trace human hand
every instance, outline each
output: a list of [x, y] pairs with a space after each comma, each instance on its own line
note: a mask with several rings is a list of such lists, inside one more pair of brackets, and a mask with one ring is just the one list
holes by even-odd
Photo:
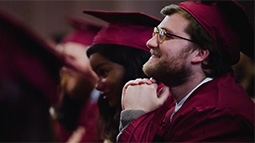
[[80, 143], [82, 138], [86, 132], [86, 129], [84, 127], [80, 126], [72, 133], [72, 134], [66, 142], [67, 143]]
[[137, 80], [132, 80], [126, 83], [124, 87], [123, 86], [122, 97], [122, 109], [125, 110], [142, 110], [146, 112], [149, 112], [155, 110], [161, 106], [162, 106], [165, 101], [169, 95], [169, 88], [165, 86], [157, 93], [157, 87], [158, 87], [155, 80], [143, 79], [135, 79]]

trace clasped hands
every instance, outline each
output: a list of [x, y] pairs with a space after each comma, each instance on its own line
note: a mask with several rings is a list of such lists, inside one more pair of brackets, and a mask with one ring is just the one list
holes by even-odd
[[122, 110], [142, 110], [146, 112], [154, 111], [155, 110], [164, 104], [165, 101], [169, 95], [169, 88], [165, 86], [163, 87], [157, 92], [158, 85], [154, 79], [150, 79], [144, 78], [145, 79], [138, 78], [140, 79], [132, 80], [130, 81], [125, 84], [122, 91], [122, 100], [121, 102], [122, 106]]

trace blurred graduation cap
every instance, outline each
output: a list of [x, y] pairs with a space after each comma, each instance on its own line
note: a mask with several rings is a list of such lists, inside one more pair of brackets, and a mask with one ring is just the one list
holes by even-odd
[[203, 0], [200, 2], [189, 1], [180, 3], [179, 6], [185, 10], [193, 16], [202, 26], [209, 34], [223, 51], [225, 51], [225, 55], [226, 59], [228, 59], [230, 64], [234, 64], [238, 62], [240, 57], [240, 51], [252, 58], [254, 61], [254, 28], [251, 24], [246, 13], [245, 9], [241, 7], [238, 3], [233, 0], [215, 1], [207, 0]]
[[[27, 94], [31, 94], [33, 90], [37, 90], [39, 94], [40, 93], [47, 98], [50, 103], [56, 103], [58, 98], [57, 95], [57, 87], [59, 80], [59, 70], [63, 63], [60, 57], [53, 49], [48, 42], [43, 39], [29, 28], [21, 22], [15, 19], [10, 15], [0, 10], [0, 75], [1, 85], [6, 85], [5, 81], [7, 81], [15, 84], [21, 88], [26, 90]], [[0, 101], [7, 96], [11, 96], [11, 90], [1, 94]], [[1, 91], [8, 89], [1, 86]], [[34, 95], [35, 97], [40, 95]]]
[[73, 32], [65, 37], [62, 42], [62, 43], [73, 42], [79, 43], [84, 45], [87, 46], [91, 45], [94, 38], [94, 37], [97, 33], [102, 27], [102, 26], [95, 23], [94, 23], [84, 20], [81, 19], [70, 17], [67, 18], [67, 23], [72, 26], [73, 30]]
[[93, 45], [100, 44], [115, 44], [120, 45], [129, 46], [147, 51], [149, 51], [149, 50], [146, 46], [146, 42], [150, 39], [152, 34], [153, 28], [159, 24], [161, 20], [158, 19], [141, 12], [130, 12], [110, 11], [90, 11], [88, 10], [83, 12], [90, 15], [103, 20], [109, 23], [109, 25], [105, 27], [100, 31], [98, 33], [95, 37], [93, 43]]

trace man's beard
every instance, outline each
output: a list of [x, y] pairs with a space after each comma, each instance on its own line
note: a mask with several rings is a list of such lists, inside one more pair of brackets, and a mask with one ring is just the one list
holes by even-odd
[[171, 59], [160, 60], [158, 63], [154, 64], [150, 63], [150, 60], [145, 63], [143, 67], [143, 70], [146, 75], [150, 77], [152, 77], [158, 81], [170, 87], [175, 87], [187, 82], [188, 78], [192, 73], [190, 68], [185, 65], [185, 62], [184, 62], [187, 56], [188, 55], [183, 54], [181, 55], [176, 57], [172, 57]]

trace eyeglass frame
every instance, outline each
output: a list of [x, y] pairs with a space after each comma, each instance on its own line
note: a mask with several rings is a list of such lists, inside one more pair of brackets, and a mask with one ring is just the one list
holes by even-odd
[[[157, 39], [161, 45], [162, 44], [168, 36], [169, 39], [170, 37], [170, 36], [178, 38], [189, 41], [195, 43], [197, 43], [195, 41], [190, 39], [186, 38], [173, 34], [166, 32], [166, 30], [158, 27], [154, 27], [152, 34], [152, 38], [153, 37], [157, 34]], [[164, 34], [163, 38], [160, 42], [159, 36], [160, 30], [162, 30]], [[155, 32], [155, 30], [156, 28], [157, 32]]]

